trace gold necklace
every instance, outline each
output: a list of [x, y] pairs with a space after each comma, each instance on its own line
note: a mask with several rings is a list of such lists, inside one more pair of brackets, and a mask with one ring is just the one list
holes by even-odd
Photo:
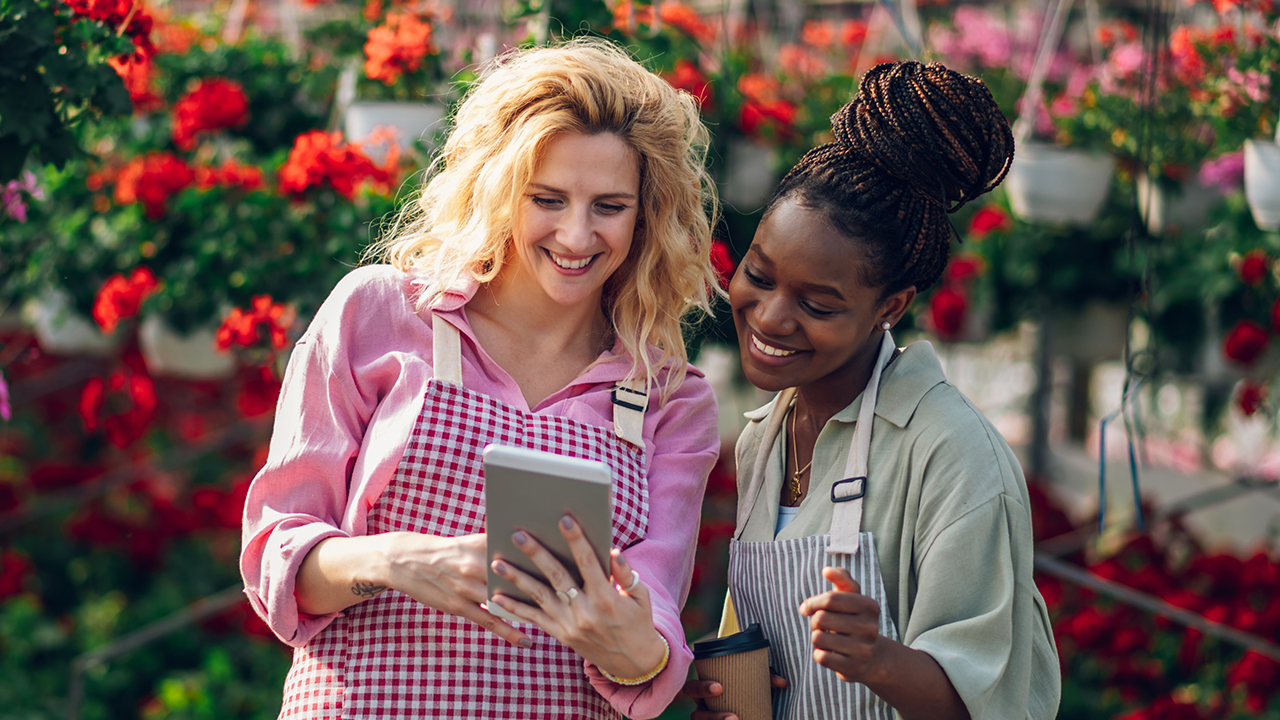
[[[786, 485], [786, 493], [782, 505], [790, 507], [797, 506], [802, 498], [801, 483], [801, 477], [809, 470], [813, 463], [812, 456], [810, 460], [804, 467], [795, 470]], [[798, 413], [798, 408], [793, 408], [792, 415], [792, 432], [793, 462], [798, 464], [799, 455], [798, 454], [796, 417]]]

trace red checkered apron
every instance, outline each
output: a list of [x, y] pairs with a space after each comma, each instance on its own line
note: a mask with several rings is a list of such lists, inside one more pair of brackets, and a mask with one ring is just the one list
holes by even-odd
[[[401, 592], [390, 590], [347, 611], [296, 652], [284, 690], [283, 718], [440, 717], [482, 719], [622, 718], [590, 685], [580, 656], [533, 625], [520, 625], [534, 644], [529, 650], [513, 646], [468, 620], [427, 607]], [[434, 378], [427, 386], [423, 408], [393, 479], [369, 512], [368, 534], [406, 530], [445, 537], [484, 532], [482, 448], [496, 442], [606, 462], [613, 470], [613, 546], [624, 548], [643, 538], [647, 529], [648, 496], [643, 449], [622, 440], [606, 428], [516, 409], [484, 395]]]

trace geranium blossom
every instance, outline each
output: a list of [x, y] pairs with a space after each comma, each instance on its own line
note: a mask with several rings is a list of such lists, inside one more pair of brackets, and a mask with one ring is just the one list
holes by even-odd
[[143, 301], [159, 288], [159, 283], [150, 269], [141, 265], [127, 278], [122, 274], [115, 274], [108, 279], [97, 293], [92, 313], [94, 318], [104, 333], [112, 333], [120, 321], [137, 315]]
[[172, 135], [176, 145], [186, 151], [195, 147], [195, 137], [197, 133], [241, 126], [248, 121], [248, 100], [240, 85], [224, 78], [210, 78], [201, 81], [196, 87], [180, 99], [174, 106]]
[[22, 196], [24, 193], [37, 200], [43, 200], [45, 196], [43, 190], [39, 187], [35, 175], [27, 169], [20, 179], [12, 180], [5, 184], [0, 195], [0, 201], [6, 214], [21, 223], [26, 223], [28, 207]]
[[142, 53], [133, 54], [109, 59], [109, 63], [122, 79], [131, 99], [136, 113], [147, 114], [159, 109], [163, 104], [163, 100], [155, 91], [153, 87], [152, 64], [150, 57]]
[[967, 283], [983, 275], [986, 269], [986, 261], [980, 256], [969, 253], [957, 255], [950, 260], [946, 270], [946, 278], [948, 283], [957, 284]]
[[415, 72], [421, 68], [423, 59], [429, 54], [435, 54], [439, 51], [432, 43], [433, 29], [428, 17], [420, 17], [411, 13], [392, 13], [387, 14], [385, 23], [369, 30], [364, 48], [366, 59], [364, 66], [365, 73], [371, 79], [378, 80], [387, 85], [393, 85], [402, 74]]
[[711, 91], [709, 81], [699, 70], [695, 64], [683, 58], [676, 60], [674, 70], [662, 76], [674, 87], [688, 92], [699, 100], [700, 105], [704, 108], [709, 108], [711, 101]]
[[219, 186], [247, 190], [253, 190], [260, 189], [263, 185], [263, 173], [260, 167], [249, 165], [243, 165], [229, 159], [220, 166], [198, 166], [195, 170], [195, 183], [198, 188], [204, 190]]
[[259, 331], [260, 326], [266, 326], [266, 336], [272, 349], [278, 350], [284, 348], [287, 343], [287, 331], [294, 319], [294, 311], [288, 306], [274, 302], [270, 295], [262, 295], [253, 298], [250, 309], [246, 311], [236, 307], [229, 312], [216, 332], [215, 347], [220, 351], [228, 351], [233, 345], [248, 348], [257, 345], [262, 337]]
[[9, 388], [6, 382], [2, 372], [0, 372], [0, 418], [7, 421], [12, 419], [12, 413]]
[[[80, 415], [88, 432], [97, 432], [100, 426], [111, 444], [119, 448], [128, 447], [142, 437], [153, 421], [158, 402], [153, 380], [143, 371], [126, 367], [115, 370], [108, 378], [95, 377], [90, 379], [82, 390], [79, 406]], [[102, 417], [104, 408], [124, 407], [119, 411]]]
[[981, 240], [994, 231], [1007, 231], [1012, 229], [1012, 221], [1010, 216], [997, 206], [987, 205], [976, 211], [969, 223], [968, 232], [969, 236], [976, 240]]
[[103, 24], [123, 34], [129, 35], [138, 51], [150, 56], [155, 54], [155, 48], [151, 40], [150, 35], [154, 22], [150, 11], [141, 0], [63, 0], [75, 14]]
[[962, 330], [968, 307], [968, 300], [963, 293], [953, 288], [944, 286], [937, 289], [932, 295], [929, 302], [929, 316], [934, 330], [945, 339], [954, 339]]
[[168, 152], [154, 151], [144, 156], [135, 158], [119, 171], [116, 180], [115, 199], [119, 204], [144, 203], [147, 217], [153, 220], [161, 218], [164, 214], [169, 197], [192, 184], [194, 180], [194, 172], [183, 160]]
[[1241, 260], [1237, 269], [1241, 279], [1246, 285], [1257, 286], [1267, 276], [1271, 268], [1271, 261], [1265, 251], [1259, 250], [1254, 250], [1247, 253]]
[[1236, 400], [1240, 409], [1245, 416], [1251, 416], [1259, 410], [1267, 396], [1268, 386], [1245, 379], [1241, 384]]
[[1243, 150], [1225, 153], [1217, 158], [1203, 162], [1200, 168], [1199, 177], [1201, 184], [1210, 187], [1215, 187], [1224, 195], [1230, 194], [1240, 188], [1243, 183], [1244, 169], [1244, 159]]
[[[691, 6], [678, 2], [662, 2], [659, 17], [661, 22], [674, 28], [691, 38], [705, 44], [714, 42], [716, 35], [715, 26], [703, 20]], [[641, 25], [652, 27], [654, 23], [652, 5], [638, 5], [630, 1], [618, 3], [614, 8], [613, 28], [628, 34]]]
[[1225, 356], [1234, 361], [1247, 366], [1255, 362], [1265, 349], [1268, 342], [1267, 330], [1258, 323], [1251, 320], [1240, 320], [1229, 332], [1224, 342], [1223, 351]]
[[735, 271], [736, 266], [729, 247], [723, 240], [714, 240], [711, 247], [710, 254], [711, 262], [721, 286], [726, 289]]
[[312, 187], [330, 186], [350, 199], [366, 180], [385, 187], [394, 181], [398, 155], [389, 153], [386, 161], [379, 167], [363, 151], [359, 144], [343, 144], [341, 133], [326, 133], [317, 129], [298, 136], [286, 162], [278, 172], [280, 191], [289, 194], [299, 194]]

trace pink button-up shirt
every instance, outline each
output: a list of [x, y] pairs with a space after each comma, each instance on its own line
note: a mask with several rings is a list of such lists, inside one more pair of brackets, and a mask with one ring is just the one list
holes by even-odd
[[[433, 309], [415, 313], [414, 301], [424, 281], [387, 266], [365, 266], [350, 273], [334, 289], [293, 351], [278, 404], [268, 460], [251, 485], [245, 508], [240, 565], [249, 601], [283, 642], [301, 647], [340, 614], [313, 616], [300, 613], [294, 595], [295, 578], [305, 556], [322, 538], [365, 535], [367, 514], [392, 478], [422, 407], [426, 383], [431, 377], [432, 333], [430, 313], [437, 313], [461, 331], [462, 385], [522, 410], [530, 410], [517, 383], [480, 348], [464, 310], [477, 288], [473, 282], [451, 292]], [[663, 405], [652, 399], [644, 423], [649, 495], [649, 527], [645, 538], [626, 550], [626, 559], [651, 589], [653, 622], [672, 648], [668, 667], [649, 685], [625, 688], [606, 680], [589, 662], [586, 669], [593, 686], [621, 712], [636, 718], [654, 717], [673, 700], [684, 680], [693, 657], [685, 643], [678, 612], [687, 599], [704, 485], [718, 454], [716, 403], [710, 386], [692, 366], [681, 386]], [[626, 376], [632, 363], [628, 357], [595, 365], [562, 389], [531, 410], [613, 429], [611, 387]]]

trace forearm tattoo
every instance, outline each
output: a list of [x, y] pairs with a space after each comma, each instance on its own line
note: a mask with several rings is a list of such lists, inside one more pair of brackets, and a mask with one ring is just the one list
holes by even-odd
[[366, 583], [356, 582], [351, 588], [352, 593], [365, 599], [372, 598], [388, 588], [384, 585], [379, 585], [371, 583]]

